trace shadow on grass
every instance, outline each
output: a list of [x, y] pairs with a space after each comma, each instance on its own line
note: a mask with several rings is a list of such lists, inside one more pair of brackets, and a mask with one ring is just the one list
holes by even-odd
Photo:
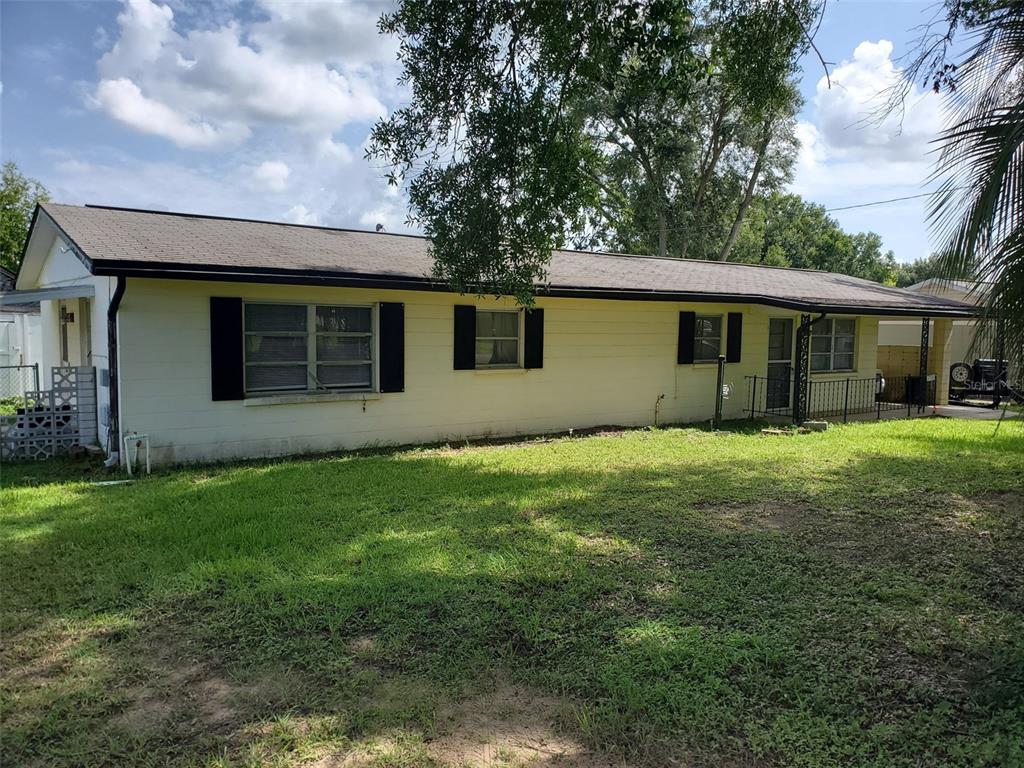
[[[9, 760], [40, 763], [295, 760], [328, 751], [367, 750], [368, 762], [386, 763], [398, 733], [403, 763], [445, 762], [430, 746], [445, 708], [498, 678], [558, 698], [550, 716], [580, 745], [654, 764], [682, 755], [695, 764], [959, 761], [981, 754], [995, 764], [1019, 753], [1024, 703], [1014, 687], [1023, 670], [1022, 616], [1020, 439], [968, 445], [982, 460], [969, 462], [934, 440], [901, 455], [839, 454], [828, 458], [787, 437], [773, 453], [752, 458], [727, 447], [741, 436], [701, 433], [665, 462], [600, 465], [613, 439], [550, 445], [506, 462], [499, 453], [420, 452], [193, 469], [118, 487], [59, 486], [10, 490], [18, 511], [4, 522], [5, 741]], [[383, 753], [365, 747], [385, 738]], [[672, 436], [652, 435], [656, 449]], [[586, 751], [579, 764], [600, 760]]]

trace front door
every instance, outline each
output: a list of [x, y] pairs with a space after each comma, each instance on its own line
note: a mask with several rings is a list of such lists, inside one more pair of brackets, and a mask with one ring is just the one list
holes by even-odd
[[789, 408], [791, 400], [793, 367], [792, 363], [793, 337], [793, 318], [770, 318], [769, 326], [766, 407], [768, 410]]

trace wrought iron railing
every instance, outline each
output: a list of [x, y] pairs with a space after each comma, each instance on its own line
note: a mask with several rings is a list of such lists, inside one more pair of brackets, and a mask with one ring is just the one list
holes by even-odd
[[[852, 416], [872, 414], [878, 419], [885, 413], [906, 410], [908, 416], [923, 411], [926, 406], [935, 404], [936, 386], [935, 376], [923, 378], [918, 376], [884, 378], [877, 376], [871, 378], [811, 379], [807, 382], [807, 419], [840, 419], [845, 422]], [[792, 417], [796, 380], [791, 376], [747, 376], [746, 411], [751, 418], [776, 417]]]

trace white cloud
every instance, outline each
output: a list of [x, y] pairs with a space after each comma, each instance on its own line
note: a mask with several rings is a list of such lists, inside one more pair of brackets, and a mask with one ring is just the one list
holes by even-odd
[[[831, 74], [831, 89], [825, 76], [818, 81], [807, 119], [799, 121], [795, 130], [800, 143], [792, 190], [827, 207], [840, 207], [922, 193], [931, 169], [930, 144], [942, 128], [940, 99], [912, 88], [902, 111], [884, 114], [882, 108], [891, 88], [898, 83], [902, 73], [892, 60], [893, 46], [890, 41], [862, 41], [854, 50], [852, 58], [844, 61]], [[929, 249], [923, 198], [901, 204], [852, 210], [834, 213], [850, 231], [876, 230], [883, 236], [885, 247], [894, 249], [899, 259], [917, 258]]]
[[818, 83], [814, 101], [817, 126], [825, 143], [833, 152], [855, 154], [859, 157], [898, 161], [921, 158], [929, 142], [942, 126], [939, 101], [914, 91], [911, 95], [905, 114], [897, 111], [881, 116], [889, 89], [899, 84], [901, 74], [892, 61], [893, 44], [885, 39], [875, 43], [864, 41], [855, 48], [852, 61], [845, 61], [833, 72], [831, 89], [824, 79]]
[[929, 169], [929, 143], [941, 128], [940, 106], [937, 100], [915, 90], [908, 99], [905, 110], [883, 115], [881, 111], [890, 88], [897, 84], [901, 75], [891, 59], [893, 44], [886, 40], [876, 42], [864, 41], [856, 47], [852, 60], [843, 61], [831, 74], [831, 88], [825, 76], [819, 80], [813, 100], [812, 119], [798, 122], [796, 131], [801, 143], [796, 170], [794, 187], [802, 194], [818, 198], [839, 191], [897, 185], [917, 186], [925, 182]]
[[[146, 0], [127, 0], [118, 18], [119, 30], [115, 44], [98, 62], [100, 80], [93, 100], [113, 117], [138, 130], [168, 138], [182, 146], [199, 147], [242, 140], [259, 126], [279, 126], [319, 135], [325, 141], [348, 124], [370, 122], [387, 111], [377, 95], [384, 78], [364, 56], [380, 54], [383, 48], [375, 42], [344, 48], [344, 36], [336, 44], [341, 55], [326, 56], [327, 38], [309, 38], [315, 28], [325, 32], [348, 29], [347, 38], [377, 37], [375, 29], [367, 29], [367, 13], [356, 6], [331, 11], [332, 27], [317, 28], [319, 4], [271, 7], [269, 20], [246, 24], [232, 20], [206, 28], [178, 30], [172, 8]], [[159, 119], [144, 119], [139, 113], [144, 104], [159, 104]], [[303, 41], [315, 43], [311, 48], [303, 47]], [[172, 128], [161, 128], [168, 121]]]
[[221, 144], [238, 142], [248, 137], [250, 132], [246, 126], [235, 123], [223, 123], [218, 126], [180, 114], [161, 102], [146, 97], [132, 80], [124, 78], [113, 80], [102, 80], [97, 87], [93, 103], [121, 122], [135, 129], [167, 138], [182, 147], [210, 147]]
[[[355, 163], [342, 169], [325, 168], [323, 161], [298, 151], [265, 163], [288, 167], [287, 185], [279, 190], [270, 190], [264, 181], [254, 182], [254, 175], [268, 149], [260, 145], [250, 153], [237, 153], [223, 156], [222, 161], [190, 168], [176, 163], [142, 159], [120, 151], [93, 149], [84, 157], [82, 152], [56, 149], [43, 152], [51, 170], [39, 174], [56, 201], [75, 204], [92, 203], [149, 209], [178, 211], [296, 223], [372, 229], [380, 221], [392, 232], [412, 232], [405, 224], [405, 204], [368, 163]], [[281, 176], [283, 167], [274, 171]]]
[[406, 210], [401, 201], [387, 200], [380, 200], [377, 205], [361, 214], [358, 220], [359, 226], [368, 230], [375, 230], [378, 224], [382, 224], [387, 232], [397, 232], [408, 231], [406, 223]]
[[288, 185], [288, 179], [291, 171], [289, 167], [286, 163], [279, 161], [264, 161], [253, 170], [253, 175], [256, 180], [272, 191], [277, 192], [283, 191]]
[[[41, 175], [57, 201], [91, 203], [325, 225], [372, 228], [379, 221], [393, 232], [407, 232], [405, 195], [387, 185], [381, 168], [364, 161], [361, 153], [373, 121], [401, 98], [396, 79], [395, 42], [377, 34], [376, 23], [387, 2], [278, 2], [258, 0], [243, 7], [225, 2], [195, 4], [182, 0], [125, 0], [113, 29], [97, 33], [97, 75], [93, 82], [76, 82], [76, 99], [130, 128], [168, 142], [166, 147], [145, 145], [145, 150], [119, 149], [94, 141], [78, 151], [58, 148], [47, 154], [50, 172]], [[174, 147], [215, 150], [202, 154], [174, 152]]]
[[284, 219], [290, 223], [306, 225], [320, 225], [321, 223], [319, 215], [307, 209], [305, 205], [297, 204], [284, 213]]
[[353, 154], [350, 148], [343, 142], [335, 140], [330, 137], [325, 137], [319, 141], [316, 147], [316, 152], [319, 158], [335, 162], [343, 165], [347, 165], [353, 161]]
[[385, 65], [394, 60], [397, 52], [397, 41], [378, 34], [377, 23], [382, 13], [389, 9], [390, 3], [349, 1], [338, 3], [314, 2], [280, 2], [276, 0], [263, 0], [259, 4], [270, 18], [266, 21], [253, 24], [251, 39], [262, 48], [286, 49], [307, 60], [361, 66], [371, 62]]

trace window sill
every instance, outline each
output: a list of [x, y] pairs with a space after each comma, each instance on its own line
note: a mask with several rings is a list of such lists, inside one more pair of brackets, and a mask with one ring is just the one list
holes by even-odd
[[474, 373], [478, 375], [490, 375], [513, 374], [523, 374], [527, 373], [529, 369], [518, 367], [502, 367], [480, 368], [474, 369]]
[[247, 407], [251, 407], [292, 404], [317, 403], [345, 401], [361, 401], [380, 400], [382, 395], [378, 392], [368, 391], [350, 392], [303, 393], [261, 396], [246, 398], [242, 403]]

